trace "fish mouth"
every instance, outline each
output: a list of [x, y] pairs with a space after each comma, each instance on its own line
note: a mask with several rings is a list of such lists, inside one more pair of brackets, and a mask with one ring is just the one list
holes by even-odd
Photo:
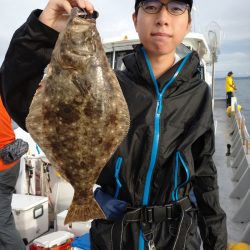
[[86, 9], [80, 8], [78, 6], [77, 11], [77, 16], [81, 18], [88, 19], [97, 19], [99, 16], [99, 12], [98, 12], [94, 10], [93, 13], [89, 13]]

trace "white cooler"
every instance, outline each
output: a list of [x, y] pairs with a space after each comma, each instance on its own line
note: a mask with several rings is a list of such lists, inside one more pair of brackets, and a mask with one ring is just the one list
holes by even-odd
[[16, 227], [20, 234], [22, 239], [26, 242], [30, 242], [34, 239], [46, 232], [49, 228], [48, 209], [48, 198], [41, 196], [26, 195], [18, 194], [13, 194], [12, 205], [12, 212], [14, 216]]
[[57, 215], [57, 230], [67, 231], [72, 233], [76, 236], [80, 236], [84, 234], [89, 232], [91, 225], [91, 219], [90, 221], [82, 222], [74, 222], [70, 224], [66, 225], [64, 225], [64, 220], [67, 214], [68, 210], [65, 210], [58, 214]]
[[58, 232], [53, 232], [49, 234], [42, 236], [38, 238], [33, 241], [33, 246], [36, 247], [41, 247], [37, 249], [71, 249], [70, 245], [73, 240], [74, 236], [72, 233], [63, 231], [56, 231]]

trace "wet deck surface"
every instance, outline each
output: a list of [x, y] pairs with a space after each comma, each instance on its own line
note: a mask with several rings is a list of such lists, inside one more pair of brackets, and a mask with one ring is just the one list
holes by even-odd
[[236, 183], [231, 180], [233, 175], [233, 171], [230, 165], [231, 159], [225, 156], [227, 149], [226, 145], [229, 143], [231, 144], [231, 139], [230, 132], [232, 132], [231, 124], [231, 120], [227, 117], [226, 113], [225, 100], [216, 100], [215, 103], [214, 114], [214, 118], [216, 130], [215, 141], [215, 148], [214, 161], [217, 168], [218, 174], [218, 181], [220, 193], [220, 199], [221, 205], [227, 215], [227, 219], [228, 237], [229, 242], [235, 242], [240, 241], [244, 230], [247, 224], [241, 223], [233, 223], [232, 219], [240, 204], [240, 200], [234, 199], [229, 198], [229, 195], [233, 189]]

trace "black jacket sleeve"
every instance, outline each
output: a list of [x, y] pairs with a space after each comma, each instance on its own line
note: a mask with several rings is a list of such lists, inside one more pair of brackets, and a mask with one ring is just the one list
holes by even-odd
[[38, 20], [41, 10], [34, 10], [27, 20], [14, 34], [0, 70], [0, 91], [5, 106], [12, 119], [16, 121], [19, 126], [25, 129], [25, 120], [28, 113], [31, 101], [39, 83], [42, 78], [44, 69], [50, 61], [51, 54], [58, 36], [57, 32], [43, 24]]
[[212, 112], [211, 112], [208, 126], [209, 126], [205, 133], [196, 140], [192, 146], [192, 153], [194, 161], [194, 165], [195, 177], [193, 181], [193, 187], [199, 210], [198, 222], [203, 242], [203, 246], [204, 250], [223, 250], [227, 249], [227, 238], [226, 219], [226, 215], [220, 206], [217, 179], [217, 171], [212, 158], [213, 153], [215, 148], [214, 143], [214, 134]]

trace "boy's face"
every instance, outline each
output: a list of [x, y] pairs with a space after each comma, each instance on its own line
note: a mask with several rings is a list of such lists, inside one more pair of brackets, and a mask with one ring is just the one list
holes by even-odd
[[[138, 14], [133, 16], [134, 25], [137, 32], [139, 36], [141, 42], [145, 48], [149, 56], [151, 55], [158, 56], [170, 54], [174, 54], [177, 47], [182, 41], [185, 36], [189, 31], [191, 27], [191, 24], [188, 19], [188, 10], [186, 9], [184, 13], [176, 16], [169, 13], [164, 5], [160, 12], [156, 14], [150, 14], [145, 12], [141, 6], [138, 10]], [[171, 1], [169, 0], [161, 0], [161, 2], [165, 4]]]

